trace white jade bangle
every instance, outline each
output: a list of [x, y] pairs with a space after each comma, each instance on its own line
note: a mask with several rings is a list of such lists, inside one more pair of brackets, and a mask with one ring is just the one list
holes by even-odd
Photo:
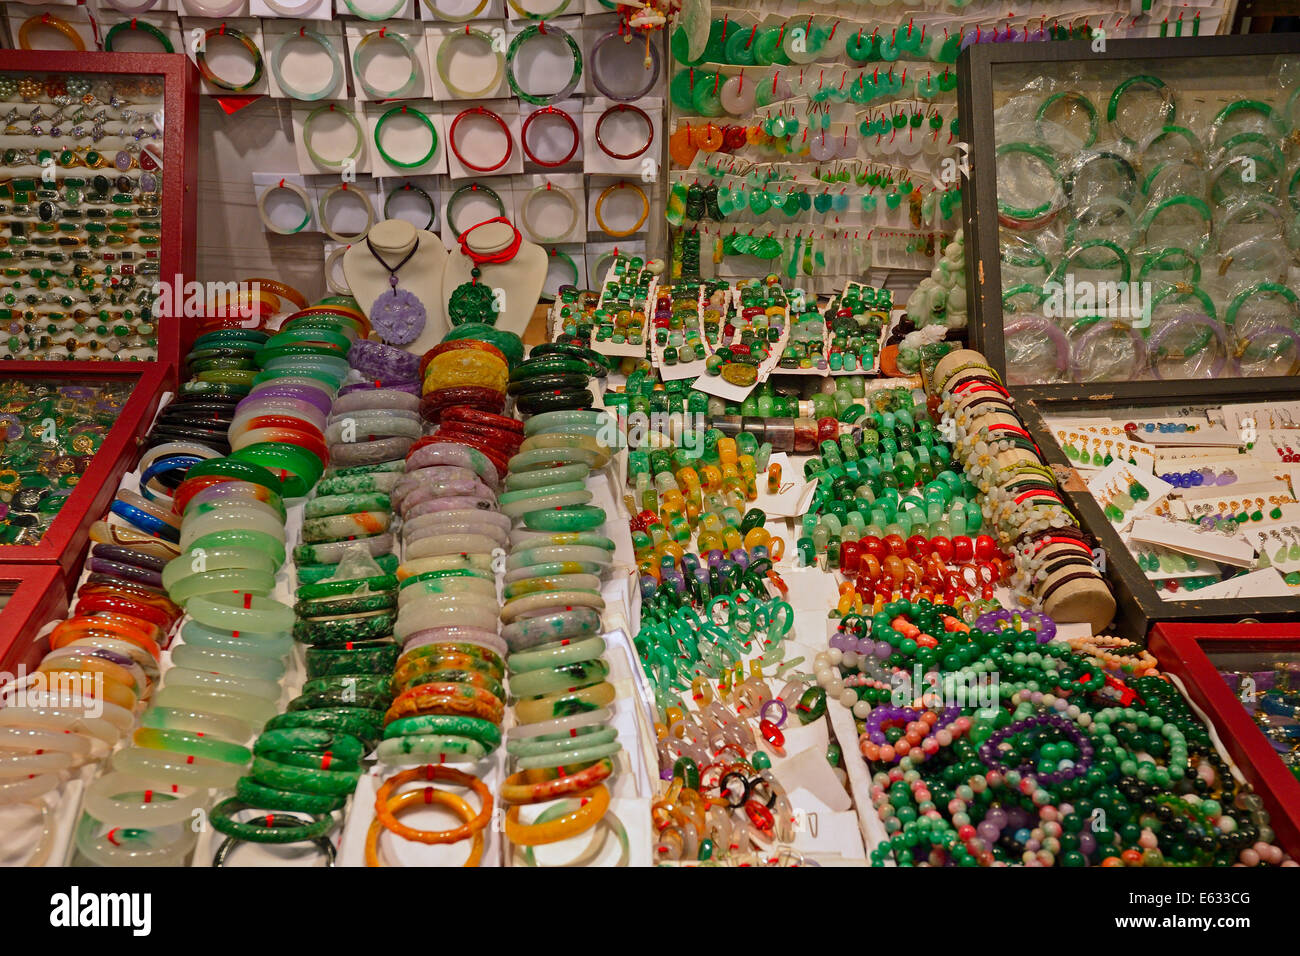
[[557, 608], [588, 607], [603, 611], [606, 602], [600, 595], [579, 591], [565, 590], [559, 591], [531, 593], [509, 601], [501, 608], [500, 617], [502, 622], [508, 624], [520, 617]]
[[422, 539], [413, 543], [404, 550], [404, 559], [409, 560], [418, 558], [462, 554], [478, 554], [490, 556], [499, 546], [495, 540], [482, 535], [466, 534], [455, 534], [438, 537]]
[[350, 249], [350, 244], [343, 244], [335, 248], [325, 260], [325, 274], [327, 287], [332, 294], [339, 295], [351, 295], [351, 289], [347, 283], [345, 272], [342, 282], [335, 279], [336, 268], [341, 258]]
[[419, 542], [430, 538], [451, 535], [463, 535], [489, 538], [495, 542], [494, 547], [504, 551], [508, 545], [508, 534], [496, 527], [473, 521], [465, 521], [418, 527], [404, 526], [402, 532], [402, 542], [408, 550]]
[[411, 606], [411, 613], [401, 615], [394, 629], [394, 634], [398, 641], [403, 641], [412, 634], [433, 627], [440, 627], [457, 625], [471, 627], [476, 627], [495, 632], [497, 625], [497, 615], [483, 606], [465, 606], [458, 608], [448, 606], [436, 607], [423, 602], [417, 602]]
[[[185, 794], [158, 792], [147, 782], [126, 773], [115, 771], [98, 778], [87, 788], [83, 800], [83, 810], [97, 820], [117, 826], [133, 828], [153, 829], [183, 822], [188, 823], [194, 810], [202, 808], [206, 802], [207, 790], [196, 788]], [[142, 792], [141, 799], [120, 799], [118, 795]], [[174, 799], [152, 799], [155, 797], [171, 797]]]
[[613, 719], [613, 713], [607, 706], [595, 710], [571, 715], [550, 720], [519, 725], [510, 728], [507, 735], [508, 739], [539, 737], [545, 735], [565, 733], [583, 727], [607, 723]]
[[322, 0], [301, 0], [295, 5], [285, 3], [281, 0], [264, 0], [267, 6], [278, 14], [287, 17], [297, 17], [304, 16], [312, 12], [318, 7]]
[[585, 545], [550, 545], [546, 546], [514, 550], [507, 559], [506, 571], [537, 564], [570, 561], [585, 561], [607, 567], [612, 564], [612, 554], [604, 549]]
[[[318, 206], [318, 214], [322, 230], [330, 238], [338, 242], [350, 245], [365, 238], [374, 223], [375, 215], [373, 205], [363, 191], [358, 189], [350, 189], [348, 183], [339, 183], [330, 188], [321, 196]], [[356, 197], [362, 202], [366, 213], [366, 224], [361, 231], [353, 235], [347, 235], [336, 232], [330, 226], [326, 211], [329, 202], [335, 195], [346, 193]]]
[[490, 554], [454, 554], [404, 560], [398, 570], [398, 577], [402, 578], [431, 571], [459, 569], [468, 569], [491, 572], [492, 568], [492, 558]]
[[112, 768], [147, 783], [162, 786], [182, 785], [206, 789], [221, 789], [233, 787], [246, 769], [238, 765], [222, 763], [201, 758], [191, 758], [171, 752], [134, 746], [120, 750], [114, 754], [110, 761]]
[[233, 0], [223, 3], [217, 0], [185, 0], [185, 6], [187, 15], [217, 18], [229, 16], [241, 7], [243, 0]]
[[[312, 205], [311, 198], [303, 188], [297, 184], [282, 179], [282, 181], [266, 189], [259, 195], [257, 204], [260, 218], [265, 228], [271, 233], [283, 235], [294, 235], [303, 231], [312, 222]], [[272, 222], [266, 207], [268, 198], [275, 192], [283, 190], [293, 193], [300, 200], [304, 211], [304, 217], [300, 224], [295, 227], [286, 229], [278, 226]]]
[[494, 582], [479, 578], [462, 577], [435, 580], [419, 581], [400, 590], [397, 601], [399, 612], [407, 606], [423, 597], [431, 597], [441, 595], [471, 594], [489, 599], [496, 603], [496, 590]]
[[[579, 204], [570, 191], [549, 182], [533, 188], [525, 199], [520, 212], [520, 217], [525, 228], [531, 235], [534, 241], [541, 244], [550, 244], [562, 241], [576, 225], [580, 218]], [[570, 210], [570, 217], [563, 228], [550, 234], [544, 234], [536, 228], [529, 215], [530, 206], [536, 198], [549, 194], [557, 194], [563, 197]]]

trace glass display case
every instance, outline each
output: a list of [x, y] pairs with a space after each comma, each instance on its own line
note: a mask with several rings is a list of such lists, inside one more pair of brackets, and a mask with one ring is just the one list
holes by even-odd
[[15, 676], [22, 665], [30, 671], [36, 667], [45, 651], [42, 641], [37, 641], [37, 634], [48, 622], [60, 620], [67, 612], [67, 595], [60, 581], [61, 570], [54, 564], [0, 566], [0, 673]]
[[1157, 625], [1151, 635], [1150, 650], [1160, 659], [1162, 671], [1178, 680], [1186, 696], [1205, 714], [1217, 734], [1217, 744], [1226, 751], [1251, 784], [1269, 814], [1279, 844], [1294, 856], [1300, 845], [1300, 625], [1245, 623], [1229, 625], [1181, 623]]
[[1097, 386], [1121, 396], [1196, 394], [1211, 380], [1217, 388], [1258, 390], [1261, 382], [1292, 388], [1300, 365], [1300, 288], [1290, 275], [1300, 253], [1300, 175], [1296, 169], [1296, 132], [1300, 124], [1300, 39], [1280, 36], [971, 45], [962, 56], [963, 131], [972, 144], [965, 214], [972, 345], [983, 350], [1012, 387], [1035, 386], [1037, 394], [1068, 396]]

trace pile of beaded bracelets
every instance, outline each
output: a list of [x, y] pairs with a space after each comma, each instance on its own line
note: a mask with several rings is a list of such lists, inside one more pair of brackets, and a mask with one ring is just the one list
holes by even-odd
[[[511, 463], [500, 500], [502, 511], [517, 523], [510, 539], [501, 613], [503, 635], [510, 647], [510, 685], [515, 723], [506, 745], [515, 770], [500, 789], [506, 805], [505, 837], [519, 850], [557, 842], [591, 831], [606, 819], [611, 795], [605, 781], [612, 776], [621, 746], [611, 722], [615, 693], [603, 655], [601, 581], [612, 563], [612, 546], [601, 533], [607, 514], [591, 504], [586, 478], [608, 461], [610, 452], [598, 439], [612, 433], [603, 414], [579, 408], [559, 408], [532, 415], [524, 424], [525, 439]], [[588, 371], [577, 368], [592, 361], [579, 346], [569, 353], [551, 348], [534, 349], [521, 383], [556, 375], [573, 377], [569, 390], [586, 390]], [[543, 803], [551, 804], [525, 823], [522, 806]], [[548, 370], [562, 355], [570, 371]], [[618, 833], [621, 826], [614, 817], [604, 825]], [[574, 797], [574, 802], [554, 804], [561, 797]]]

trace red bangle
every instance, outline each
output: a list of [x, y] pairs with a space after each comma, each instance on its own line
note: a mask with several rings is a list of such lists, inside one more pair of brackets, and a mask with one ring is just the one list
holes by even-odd
[[[464, 110], [455, 117], [448, 132], [448, 139], [453, 153], [464, 167], [479, 172], [490, 172], [501, 168], [507, 163], [513, 154], [513, 142], [508, 125], [498, 114], [480, 105]], [[457, 127], [465, 118], [475, 114], [484, 116], [497, 124], [505, 134], [507, 142], [507, 148], [503, 157], [493, 165], [477, 165], [466, 160], [458, 148], [455, 137]]]
[[[610, 157], [617, 160], [627, 160], [636, 158], [648, 150], [654, 140], [654, 129], [653, 122], [645, 111], [636, 106], [620, 103], [605, 110], [598, 119], [595, 126], [595, 137], [598, 147]], [[647, 133], [647, 139], [641, 147], [633, 152], [627, 153], [616, 153], [610, 150], [602, 140], [601, 129], [604, 122], [611, 114], [630, 111], [640, 116], [646, 125]]]
[[[537, 165], [550, 168], [558, 167], [566, 164], [573, 158], [577, 151], [580, 143], [580, 133], [575, 121], [569, 114], [564, 111], [548, 105], [529, 114], [523, 123], [521, 130], [521, 144], [525, 157], [531, 162]], [[557, 161], [549, 161], [540, 159], [529, 147], [528, 140], [528, 131], [534, 121], [546, 114], [558, 115], [570, 129], [572, 136], [572, 143], [566, 155]]]

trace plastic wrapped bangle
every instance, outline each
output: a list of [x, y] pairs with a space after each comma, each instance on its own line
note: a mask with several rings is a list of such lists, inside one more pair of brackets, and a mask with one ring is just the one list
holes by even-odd
[[[1300, 297], [1288, 287], [1275, 282], [1261, 282], [1253, 285], [1234, 296], [1224, 315], [1224, 321], [1228, 328], [1235, 328], [1238, 313], [1244, 304], [1260, 296], [1278, 296], [1291, 305], [1293, 313], [1300, 312]], [[1214, 313], [1212, 305], [1206, 311], [1212, 317]]]
[[[1031, 208], [1023, 209], [1015, 207], [999, 198], [998, 207], [999, 215], [1023, 223], [1027, 221], [1034, 222], [1054, 211], [1063, 188], [1059, 172], [1059, 161], [1051, 150], [1039, 144], [1020, 142], [1008, 142], [998, 146], [995, 154], [999, 161], [1006, 155], [1018, 154], [1038, 160], [1046, 169], [1051, 178], [1052, 186], [1044, 202]], [[1005, 191], [999, 187], [999, 196]]]
[[[264, 226], [270, 232], [283, 235], [292, 235], [303, 231], [312, 221], [312, 203], [310, 197], [300, 185], [282, 179], [278, 184], [271, 186], [260, 193], [257, 200], [259, 215]], [[290, 228], [282, 228], [274, 223], [267, 208], [267, 203], [270, 196], [277, 191], [287, 191], [297, 197], [303, 208], [303, 218], [297, 226]]]
[[264, 63], [262, 55], [252, 38], [243, 32], [223, 25], [207, 29], [204, 41], [210, 41], [215, 38], [226, 37], [232, 38], [242, 45], [252, 58], [253, 74], [251, 78], [243, 83], [234, 83], [216, 76], [207, 62], [207, 48], [206, 43], [195, 53], [195, 61], [203, 78], [212, 85], [226, 91], [239, 93], [249, 91], [261, 81], [264, 70]]
[[[1300, 334], [1282, 325], [1273, 325], [1257, 330], [1252, 329], [1247, 335], [1237, 331], [1234, 353], [1237, 372], [1239, 377], [1281, 375], [1293, 376], [1300, 372]], [[1275, 363], [1278, 358], [1285, 358], [1289, 349], [1291, 357], [1285, 371], [1276, 370], [1267, 363]]]
[[589, 72], [594, 85], [608, 99], [621, 102], [628, 102], [638, 100], [647, 95], [654, 89], [658, 81], [661, 67], [658, 45], [649, 42], [644, 46], [651, 65], [645, 71], [648, 75], [648, 81], [644, 86], [630, 94], [619, 95], [606, 83], [598, 64], [599, 53], [604, 46], [616, 38], [622, 42], [630, 44], [633, 40], [632, 34], [616, 30], [611, 30], [600, 36], [591, 49], [591, 66]]
[[[1192, 327], [1201, 327], [1205, 331], [1192, 342], [1192, 355], [1198, 354], [1213, 341], [1217, 343], [1219, 355], [1208, 370], [1209, 377], [1219, 377], [1227, 362], [1229, 350], [1223, 326], [1206, 315], [1188, 312], [1179, 315], [1163, 323], [1159, 330], [1152, 334], [1148, 343], [1148, 356], [1153, 376], [1158, 379], [1163, 379], [1159, 363], [1164, 358], [1188, 358], [1186, 353], [1171, 354], [1165, 344], [1176, 332], [1185, 331]], [[1205, 374], [1207, 370], [1200, 369], [1199, 374]]]
[[1013, 337], [1028, 332], [1041, 333], [1055, 347], [1053, 359], [1055, 371], [1061, 374], [1063, 380], [1069, 369], [1070, 346], [1064, 332], [1054, 323], [1040, 316], [1018, 317], [1004, 328], [1004, 338], [1009, 340]]
[[1176, 107], [1171, 89], [1157, 77], [1149, 75], [1136, 75], [1123, 80], [1113, 91], [1108, 102], [1106, 117], [1119, 138], [1130, 145], [1135, 145], [1135, 140], [1127, 135], [1119, 126], [1117, 120], [1120, 101], [1129, 90], [1135, 87], [1143, 87], [1160, 92], [1163, 99], [1163, 123], [1167, 125], [1172, 124], [1176, 117]]
[[[1053, 279], [1058, 283], [1063, 282], [1063, 278], [1074, 269], [1100, 270], [1118, 266], [1119, 272], [1118, 282], [1124, 283], [1130, 281], [1131, 269], [1127, 253], [1116, 243], [1106, 239], [1090, 239], [1080, 243], [1069, 250], [1053, 272]], [[1076, 259], [1090, 249], [1107, 249], [1115, 255], [1115, 265], [1096, 266], [1086, 263], [1076, 265]]]
[[[315, 101], [323, 98], [333, 91], [337, 85], [341, 75], [342, 65], [338, 54], [329, 38], [319, 32], [301, 26], [297, 33], [286, 33], [278, 43], [271, 56], [271, 69], [280, 88], [292, 98], [302, 101]], [[314, 43], [328, 55], [330, 62], [330, 69], [327, 82], [312, 91], [300, 90], [288, 83], [283, 73], [283, 64], [290, 45], [300, 39], [307, 39]]]
[[[513, 154], [514, 143], [508, 126], [504, 120], [494, 112], [482, 106], [474, 106], [457, 114], [448, 131], [448, 139], [453, 153], [463, 166], [477, 172], [489, 172], [499, 169], [507, 164]], [[476, 116], [483, 116], [498, 126], [505, 136], [507, 145], [504, 155], [494, 163], [483, 165], [467, 161], [461, 153], [456, 141], [455, 134], [458, 127], [464, 120]]]
[[1085, 149], [1090, 148], [1096, 141], [1099, 129], [1099, 121], [1097, 109], [1087, 97], [1076, 91], [1061, 91], [1053, 94], [1044, 100], [1037, 110], [1035, 118], [1035, 129], [1039, 139], [1047, 140], [1043, 127], [1045, 117], [1048, 111], [1057, 104], [1081, 106], [1088, 118], [1088, 134], [1086, 140], [1080, 146]]
[[[1141, 332], [1131, 324], [1097, 319], [1081, 319], [1074, 329], [1085, 328], [1085, 332], [1072, 348], [1071, 379], [1076, 382], [1113, 381], [1118, 379], [1137, 380], [1138, 372], [1146, 366], [1145, 340]], [[1123, 357], [1128, 372], [1116, 376], [1110, 368], [1101, 370], [1103, 374], [1098, 374], [1097, 363], [1091, 359], [1094, 345], [1113, 333], [1119, 333], [1127, 342]]]
[[[598, 225], [605, 234], [615, 238], [622, 238], [633, 235], [639, 231], [646, 221], [649, 213], [649, 201], [644, 191], [636, 184], [625, 180], [621, 180], [606, 187], [598, 196], [594, 209], [594, 215]], [[604, 204], [616, 191], [630, 187], [639, 196], [642, 206], [641, 213], [633, 225], [625, 230], [612, 230], [603, 219], [602, 210]]]
[[[359, 122], [353, 111], [345, 106], [330, 103], [317, 108], [310, 113], [304, 122], [302, 130], [303, 145], [311, 160], [319, 166], [330, 169], [341, 169], [350, 160], [357, 160], [361, 155], [364, 147], [365, 135]], [[353, 129], [355, 136], [355, 143], [350, 152], [338, 160], [327, 159], [314, 150], [311, 141], [311, 130], [314, 123], [322, 116], [328, 114], [341, 115]]]
[[[478, 99], [492, 93], [499, 86], [505, 66], [505, 57], [498, 50], [491, 37], [481, 30], [474, 29], [467, 25], [463, 31], [458, 30], [447, 35], [440, 44], [436, 58], [436, 68], [443, 83], [455, 99]], [[471, 90], [461, 88], [450, 80], [450, 65], [452, 44], [469, 39], [485, 44], [493, 55], [496, 67], [487, 83], [479, 88]]]
[[[611, 158], [617, 160], [629, 160], [640, 156], [648, 150], [653, 143], [654, 135], [654, 123], [646, 112], [638, 107], [624, 103], [620, 103], [605, 110], [599, 117], [596, 122], [594, 134], [598, 147]], [[644, 143], [638, 148], [631, 152], [617, 153], [611, 150], [604, 142], [602, 136], [602, 127], [606, 120], [613, 114], [620, 114], [626, 112], [631, 112], [639, 116], [645, 123], [647, 136]]]
[[[1063, 183], [1063, 187], [1067, 200], [1073, 200], [1076, 182], [1087, 167], [1100, 163], [1110, 163], [1118, 171], [1120, 179], [1120, 191], [1116, 198], [1125, 203], [1131, 202], [1136, 192], [1137, 180], [1136, 173], [1132, 166], [1123, 156], [1111, 151], [1095, 151], [1076, 158], [1071, 164], [1071, 168]], [[1095, 197], [1085, 196], [1090, 203]]]
[[[107, 31], [103, 43], [103, 47], [106, 52], [114, 52], [114, 43], [117, 37], [125, 31], [140, 32], [148, 35], [158, 42], [164, 53], [174, 53], [174, 47], [166, 34], [151, 23], [132, 18], [116, 24]], [[150, 6], [158, 0], [151, 0]]]
[[[581, 134], [574, 119], [567, 113], [553, 106], [547, 105], [529, 114], [525, 119], [521, 128], [521, 146], [525, 156], [531, 162], [542, 167], [553, 168], [565, 165], [576, 155], [581, 141]], [[569, 129], [572, 135], [570, 147], [563, 157], [557, 160], [542, 160], [529, 148], [528, 133], [534, 121], [551, 116], [559, 117]]]
[[[352, 189], [347, 182], [336, 184], [322, 194], [318, 206], [318, 214], [321, 227], [328, 237], [340, 243], [351, 244], [358, 242], [366, 236], [374, 222], [374, 209], [364, 190]], [[366, 218], [365, 226], [357, 233], [353, 235], [340, 234], [331, 228], [326, 210], [331, 198], [344, 193], [356, 197], [362, 204], [365, 210]]]
[[[422, 73], [416, 53], [407, 37], [385, 27], [365, 34], [354, 48], [352, 57], [353, 75], [366, 94], [374, 100], [401, 99], [407, 97], [422, 82]], [[376, 50], [385, 43], [397, 46], [406, 58], [410, 68], [408, 79], [398, 87], [386, 90], [374, 86], [365, 79], [365, 71]]]
[[[506, 54], [506, 75], [510, 88], [521, 101], [536, 105], [544, 105], [565, 99], [575, 90], [582, 74], [583, 62], [581, 50], [576, 41], [568, 32], [556, 26], [543, 24], [537, 25], [528, 25], [513, 38]], [[557, 92], [546, 94], [535, 94], [524, 90], [514, 72], [514, 64], [520, 48], [525, 44], [539, 37], [556, 37], [566, 45], [573, 59], [573, 71], [567, 83]]]

